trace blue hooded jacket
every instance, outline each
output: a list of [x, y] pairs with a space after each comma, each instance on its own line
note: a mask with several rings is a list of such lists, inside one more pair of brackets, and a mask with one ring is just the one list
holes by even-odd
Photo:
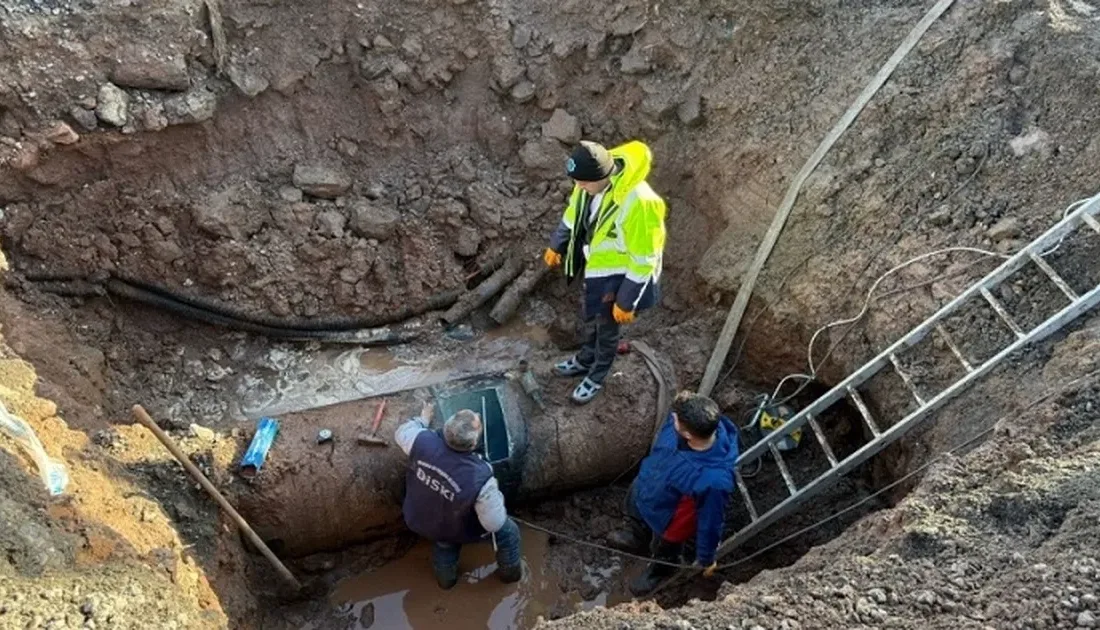
[[642, 462], [634, 489], [636, 506], [644, 521], [654, 532], [661, 534], [666, 530], [682, 497], [691, 496], [694, 500], [697, 519], [696, 544], [696, 560], [703, 566], [708, 566], [715, 561], [716, 550], [723, 532], [726, 506], [735, 484], [734, 471], [739, 452], [738, 429], [730, 419], [724, 416], [720, 417], [714, 444], [706, 451], [693, 451], [676, 432], [670, 413], [650, 453]]

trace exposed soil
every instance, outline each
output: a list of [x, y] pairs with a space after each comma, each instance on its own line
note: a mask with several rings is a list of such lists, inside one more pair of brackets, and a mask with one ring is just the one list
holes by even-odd
[[[641, 137], [655, 150], [651, 184], [670, 201], [663, 304], [627, 331], [670, 358], [681, 385], [698, 383], [730, 300], [794, 172], [927, 7], [916, 2], [617, 2], [597, 10], [579, 1], [315, 3], [20, 0], [0, 5], [0, 236], [10, 264], [0, 296], [0, 400], [34, 427], [50, 454], [66, 462], [72, 482], [64, 497], [49, 499], [21, 456], [0, 454], [0, 627], [339, 627], [363, 623], [364, 613], [323, 596], [287, 605], [269, 568], [244, 549], [233, 527], [147, 431], [130, 425], [129, 406], [143, 403], [219, 486], [233, 495], [236, 463], [259, 415], [283, 415], [402, 390], [412, 372], [445, 381], [510, 363], [535, 347], [541, 362], [576, 346], [577, 287], [548, 279], [525, 304], [513, 330], [488, 332], [483, 312], [448, 333], [434, 328], [414, 343], [384, 350], [284, 342], [216, 329], [104, 293], [106, 277], [127, 278], [280, 322], [379, 318], [467, 285], [501, 253], [533, 259], [554, 225], [568, 189], [560, 168], [569, 146], [583, 136], [610, 144]], [[872, 494], [946, 450], [998, 426], [986, 443], [751, 561], [661, 597], [672, 608], [695, 596], [716, 601], [663, 611], [650, 602], [584, 613], [554, 623], [580, 627], [1093, 627], [1097, 624], [1096, 483], [1095, 378], [1031, 407], [1031, 402], [1096, 368], [1098, 330], [1094, 314], [1011, 360], [923, 426], [794, 515], [729, 557], [739, 559]], [[1013, 252], [1057, 220], [1068, 203], [1095, 192], [1100, 152], [1094, 121], [1100, 94], [1100, 10], [1087, 2], [958, 2], [930, 30], [810, 178], [757, 287], [715, 398], [737, 418], [787, 373], [806, 371], [806, 346], [817, 327], [859, 311], [875, 279], [904, 260], [949, 245]], [[835, 383], [996, 265], [995, 258], [955, 252], [911, 265], [881, 284], [867, 318], [823, 333], [813, 351], [821, 386]], [[553, 620], [600, 601], [613, 603], [637, 564], [551, 536], [542, 563], [564, 593], [540, 613]], [[613, 485], [539, 503], [519, 515], [584, 540], [599, 541], [616, 522], [628, 475]], [[399, 536], [290, 563], [320, 594], [406, 553], [415, 541]], [[1014, 334], [984, 301], [975, 301], [946, 323], [968, 362], [979, 364], [1010, 342]], [[1028, 329], [1059, 309], [1067, 298], [1030, 267], [994, 292], [1020, 326]], [[926, 398], [960, 377], [961, 365], [944, 342], [931, 337], [899, 358]], [[1078, 293], [1100, 282], [1100, 238], [1086, 230], [1065, 240], [1047, 259]], [[874, 415], [887, 428], [916, 406], [901, 378], [884, 372], [863, 389]], [[837, 453], [851, 452], [868, 438], [851, 409], [821, 418]], [[602, 424], [592, 444], [611, 441], [616, 414], [649, 413], [651, 400], [610, 398], [590, 413]], [[809, 435], [789, 461], [798, 479], [820, 472], [825, 456]], [[786, 492], [769, 461], [749, 490], [765, 506]], [[636, 363], [618, 377], [650, 378]], [[729, 528], [745, 522], [735, 505]], [[791, 403], [808, 404], [817, 386]]]

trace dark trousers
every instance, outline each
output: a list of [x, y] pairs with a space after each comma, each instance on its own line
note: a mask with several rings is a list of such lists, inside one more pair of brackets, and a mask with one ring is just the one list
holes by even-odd
[[[638, 539], [649, 541], [650, 552], [653, 558], [666, 562], [680, 563], [684, 544], [670, 542], [655, 533], [645, 522], [637, 506], [635, 486], [632, 482], [627, 495], [624, 510], [627, 525], [633, 530]], [[651, 565], [650, 569], [656, 575], [671, 575], [676, 569], [665, 565]]]
[[621, 326], [612, 319], [603, 316], [599, 316], [585, 323], [585, 341], [580, 351], [577, 355], [577, 361], [589, 369], [587, 377], [597, 384], [602, 384], [611, 369], [617, 355], [618, 344], [621, 337]]
[[[502, 528], [494, 534], [497, 547], [496, 558], [499, 567], [513, 567], [520, 564], [521, 554], [521, 532], [514, 519], [508, 518]], [[432, 557], [432, 566], [438, 580], [445, 582], [456, 577], [462, 545], [437, 541], [433, 544]], [[491, 539], [487, 536], [484, 543], [477, 544], [491, 544]]]

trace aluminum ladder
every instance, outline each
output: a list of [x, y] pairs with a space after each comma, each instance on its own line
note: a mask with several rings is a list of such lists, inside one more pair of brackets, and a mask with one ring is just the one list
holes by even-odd
[[[738, 457], [736, 479], [740, 496], [749, 517], [749, 523], [723, 542], [717, 550], [719, 559], [785, 516], [895, 441], [968, 386], [988, 373], [1016, 351], [1053, 333], [1100, 303], [1100, 284], [1079, 296], [1043, 257], [1062, 245], [1068, 235], [1081, 227], [1087, 227], [1100, 238], [1100, 194], [1085, 203], [982, 279], [968, 288], [926, 320]], [[1029, 331], [1025, 332], [991, 291], [1028, 263], [1035, 265], [1063, 294], [1069, 304]], [[968, 300], [978, 296], [985, 300], [1014, 336], [1014, 341], [980, 365], [971, 364], [942, 324], [947, 317], [961, 308]], [[966, 372], [963, 376], [929, 399], [922, 397], [910, 375], [904, 371], [898, 357], [900, 352], [917, 344], [935, 330]], [[918, 408], [883, 431], [856, 388], [887, 367], [892, 368], [915, 399]], [[854, 404], [873, 438], [844, 459], [837, 459], [817, 419], [824, 411], [845, 398]], [[815, 436], [829, 462], [829, 468], [804, 486], [798, 487], [776, 443], [795, 430], [807, 425]], [[739, 471], [769, 453], [773, 458], [789, 493], [787, 497], [763, 514], [759, 514]]]

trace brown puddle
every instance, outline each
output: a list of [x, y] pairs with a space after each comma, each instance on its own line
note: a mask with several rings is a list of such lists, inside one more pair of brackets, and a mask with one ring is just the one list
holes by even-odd
[[447, 592], [437, 586], [430, 565], [431, 543], [422, 540], [404, 556], [369, 573], [346, 580], [337, 587], [330, 599], [334, 605], [343, 605], [349, 616], [359, 620], [358, 628], [384, 630], [478, 629], [503, 630], [532, 627], [539, 615], [546, 615], [553, 606], [563, 604], [588, 608], [607, 604], [608, 594], [603, 592], [593, 602], [583, 602], [577, 594], [565, 595], [558, 579], [546, 568], [547, 534], [523, 528], [522, 547], [525, 577], [517, 584], [502, 584], [495, 574], [496, 565], [492, 544], [486, 543], [464, 546], [461, 554], [459, 583]]
[[528, 324], [518, 317], [504, 325], [489, 329], [485, 335], [486, 339], [524, 339], [538, 345], [544, 345], [550, 342], [549, 328]]

